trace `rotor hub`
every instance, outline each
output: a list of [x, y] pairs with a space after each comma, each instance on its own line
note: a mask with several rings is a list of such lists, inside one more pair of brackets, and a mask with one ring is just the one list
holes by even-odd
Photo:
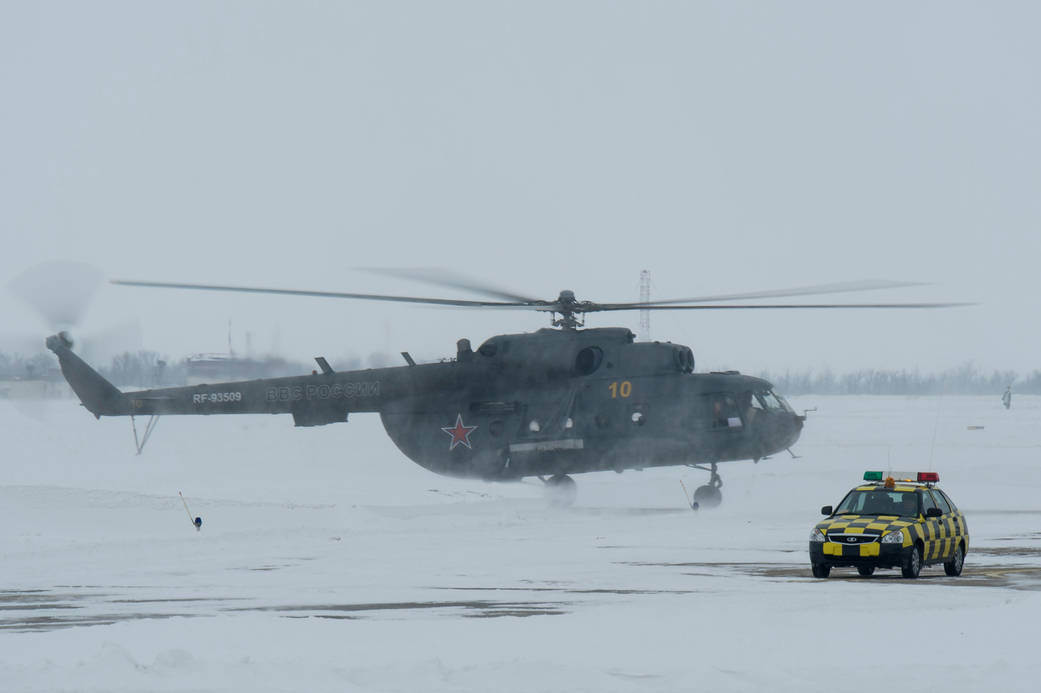
[[560, 314], [561, 318], [552, 320], [552, 325], [564, 329], [575, 329], [584, 326], [584, 320], [580, 320], [575, 316], [584, 312], [581, 308], [581, 304], [577, 300], [574, 291], [570, 290], [561, 290], [555, 303], [551, 307], [552, 314]]

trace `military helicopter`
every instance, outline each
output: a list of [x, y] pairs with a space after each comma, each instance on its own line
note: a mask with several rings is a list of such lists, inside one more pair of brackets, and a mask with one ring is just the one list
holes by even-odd
[[127, 286], [373, 300], [490, 309], [523, 308], [550, 313], [552, 326], [533, 332], [492, 336], [474, 351], [468, 339], [459, 339], [453, 359], [420, 365], [405, 351], [403, 366], [336, 372], [324, 357], [315, 357], [319, 368], [309, 375], [121, 392], [72, 352], [72, 341], [64, 331], [48, 338], [45, 345], [57, 355], [63, 374], [86, 408], [96, 416], [150, 416], [143, 442], [136, 438], [139, 454], [160, 415], [292, 414], [295, 426], [307, 427], [346, 422], [351, 413], [378, 413], [390, 438], [407, 457], [436, 474], [501, 482], [535, 476], [544, 481], [555, 504], [570, 505], [576, 494], [572, 474], [684, 464], [710, 473], [709, 482], [695, 490], [694, 503], [711, 508], [722, 502], [719, 462], [761, 459], [790, 448], [798, 440], [805, 421], [766, 380], [735, 372], [695, 373], [693, 351], [687, 346], [665, 342], [638, 342], [625, 327], [584, 328], [586, 313], [649, 310], [934, 308], [960, 304], [941, 303], [801, 304], [734, 304], [729, 301], [855, 291], [910, 286], [909, 282], [863, 281], [749, 293], [632, 303], [599, 303], [578, 300], [572, 290], [564, 290], [553, 300], [534, 299], [454, 276], [411, 276], [440, 285], [486, 294], [496, 300], [470, 300], [214, 285], [115, 280], [111, 283]]

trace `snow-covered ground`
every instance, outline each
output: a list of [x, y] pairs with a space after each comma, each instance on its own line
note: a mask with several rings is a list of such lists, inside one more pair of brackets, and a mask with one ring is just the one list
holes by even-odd
[[[389, 443], [376, 416], [356, 416], [346, 425], [294, 430], [290, 417], [164, 417], [143, 455], [135, 456], [127, 419], [96, 420], [71, 401], [0, 406], [0, 691], [614, 691], [874, 689], [1034, 691], [1041, 669], [1035, 650], [1041, 609], [1041, 398], [1015, 397], [1012, 411], [1002, 409], [998, 393], [989, 398], [805, 397], [792, 402], [799, 409], [816, 407], [795, 450], [800, 457], [722, 464], [724, 503], [717, 511], [689, 511], [680, 480], [691, 490], [708, 475], [685, 467], [579, 476], [579, 501], [569, 510], [547, 508], [538, 482], [498, 485], [439, 478], [408, 461]], [[939, 470], [943, 486], [966, 513], [973, 539], [962, 578], [949, 578], [936, 566], [912, 582], [889, 570], [863, 580], [853, 570], [836, 570], [827, 582], [810, 578], [806, 542], [822, 505], [835, 503], [868, 469]], [[190, 524], [178, 491], [205, 523], [199, 533]]]

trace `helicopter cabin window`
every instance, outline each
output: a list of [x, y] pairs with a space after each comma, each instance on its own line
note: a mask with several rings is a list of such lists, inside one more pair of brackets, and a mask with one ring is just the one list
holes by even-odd
[[603, 352], [599, 347], [591, 346], [580, 350], [576, 356], [574, 369], [576, 374], [585, 376], [594, 373], [601, 365], [603, 358]]
[[711, 413], [712, 427], [716, 429], [721, 429], [740, 428], [743, 424], [737, 402], [734, 396], [729, 393], [721, 393], [710, 395], [711, 405]]

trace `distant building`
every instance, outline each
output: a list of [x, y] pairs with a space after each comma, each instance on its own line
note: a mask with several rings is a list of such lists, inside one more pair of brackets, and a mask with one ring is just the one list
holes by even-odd
[[293, 368], [283, 359], [274, 358], [256, 359], [239, 357], [233, 354], [217, 353], [200, 353], [189, 356], [184, 362], [186, 383], [190, 385], [228, 381], [236, 381], [299, 374], [299, 370]]

